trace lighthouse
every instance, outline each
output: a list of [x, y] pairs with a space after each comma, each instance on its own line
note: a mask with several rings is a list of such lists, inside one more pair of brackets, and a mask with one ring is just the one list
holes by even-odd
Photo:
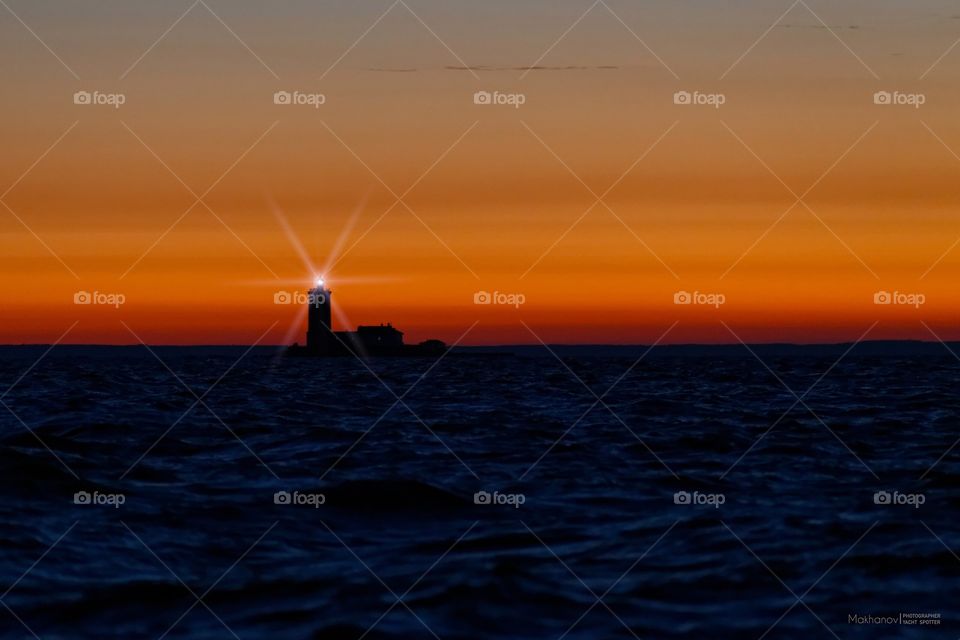
[[296, 344], [287, 348], [286, 355], [300, 357], [334, 357], [351, 356], [363, 358], [372, 357], [442, 357], [448, 350], [445, 344], [438, 340], [428, 340], [415, 345], [405, 345], [403, 338], [404, 334], [390, 323], [375, 325], [359, 325], [356, 331], [333, 331], [331, 316], [331, 301], [332, 291], [327, 287], [323, 277], [317, 277], [313, 287], [307, 291], [307, 307], [308, 322], [306, 347]]
[[327, 288], [322, 277], [318, 277], [313, 288], [308, 291], [308, 316], [307, 347], [309, 351], [319, 354], [328, 354], [332, 351], [331, 344], [333, 340], [331, 317], [331, 299], [332, 291]]

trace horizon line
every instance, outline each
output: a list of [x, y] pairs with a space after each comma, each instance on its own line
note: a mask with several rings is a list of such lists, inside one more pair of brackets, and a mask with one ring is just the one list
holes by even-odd
[[[646, 343], [553, 342], [545, 343], [549, 347], [633, 348], [638, 347], [653, 348], [752, 346], [828, 347], [866, 344], [906, 344], [927, 345], [960, 344], [960, 340], [881, 339], [817, 342], [766, 341], [762, 342], [694, 342], [650, 344]], [[0, 348], [39, 347], [100, 347], [113, 348], [136, 347], [187, 348], [256, 348], [260, 349], [279, 348], [288, 348], [290, 344], [201, 343], [178, 344], [166, 343], [147, 344], [139, 342], [127, 343], [0, 343]], [[513, 343], [470, 345], [461, 344], [449, 346], [449, 350], [465, 349], [478, 349], [543, 347], [544, 343], [532, 342], [528, 343]]]

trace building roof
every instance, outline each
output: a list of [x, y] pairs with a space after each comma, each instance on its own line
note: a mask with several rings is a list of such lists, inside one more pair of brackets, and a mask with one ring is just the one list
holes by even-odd
[[376, 333], [391, 335], [399, 334], [403, 336], [403, 333], [388, 323], [389, 324], [373, 325], [361, 325], [357, 327], [357, 333], [365, 333], [369, 334]]

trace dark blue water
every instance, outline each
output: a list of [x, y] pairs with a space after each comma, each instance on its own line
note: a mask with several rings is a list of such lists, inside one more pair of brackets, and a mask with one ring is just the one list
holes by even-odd
[[[85, 350], [57, 347], [33, 369], [38, 349], [4, 349], [0, 358], [0, 390], [13, 385], [0, 406], [0, 512], [0, 637], [7, 638], [462, 638], [958, 638], [960, 447], [947, 453], [960, 435], [960, 363], [951, 357], [863, 357], [854, 352], [832, 369], [836, 357], [768, 357], [765, 365], [751, 357], [657, 357], [636, 364], [633, 356], [555, 358], [479, 357], [369, 361], [276, 359], [269, 351], [211, 350], [157, 349]], [[912, 624], [900, 614], [934, 614], [939, 624]], [[881, 624], [851, 622], [849, 615], [896, 618]], [[485, 491], [506, 504], [475, 504], [474, 493]], [[285, 491], [299, 504], [275, 504], [275, 493]]]

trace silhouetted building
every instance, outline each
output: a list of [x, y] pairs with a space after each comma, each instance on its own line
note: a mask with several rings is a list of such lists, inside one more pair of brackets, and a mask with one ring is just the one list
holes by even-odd
[[403, 347], [403, 332], [396, 329], [389, 323], [385, 325], [373, 326], [358, 326], [356, 333], [363, 345], [374, 349], [379, 348], [399, 348]]
[[295, 344], [288, 349], [288, 355], [299, 356], [331, 356], [356, 355], [361, 357], [374, 356], [412, 356], [439, 355], [445, 352], [446, 346], [441, 340], [429, 340], [416, 345], [405, 345], [403, 339], [404, 334], [389, 323], [377, 325], [358, 325], [356, 332], [344, 331], [334, 331], [332, 324], [332, 290], [326, 287], [322, 279], [318, 279], [315, 287], [308, 291], [308, 323], [306, 348]]

